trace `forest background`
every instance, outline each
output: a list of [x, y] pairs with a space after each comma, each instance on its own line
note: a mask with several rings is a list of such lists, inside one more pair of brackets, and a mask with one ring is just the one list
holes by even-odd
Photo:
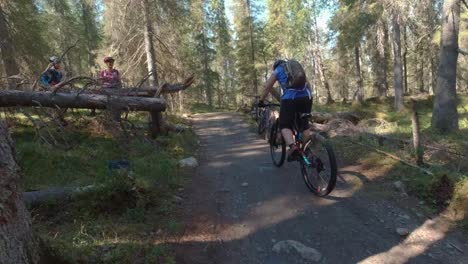
[[[182, 0], [178, 1], [148, 0], [150, 20], [154, 29], [153, 35], [159, 79], [166, 81], [177, 81], [192, 73], [197, 76], [197, 83], [189, 92], [168, 97], [170, 110], [181, 111], [190, 104], [202, 103], [225, 108], [243, 105], [258, 93], [263, 82], [269, 74], [274, 60], [280, 58], [295, 58], [304, 64], [308, 75], [314, 84], [315, 101], [325, 103], [335, 101], [362, 101], [366, 98], [378, 96], [392, 96], [401, 88], [406, 95], [433, 94], [437, 83], [437, 71], [441, 30], [442, 1], [434, 0], [412, 1], [367, 1], [345, 0], [337, 1], [301, 0], [273, 1], [269, 0], [225, 1]], [[113, 56], [127, 86], [138, 83], [147, 73], [144, 31], [145, 26], [141, 3], [137, 1], [113, 0], [24, 0], [4, 1], [0, 5], [0, 19], [7, 23], [2, 33], [9, 35], [15, 52], [3, 52], [1, 70], [7, 76], [17, 75], [38, 76], [47, 64], [47, 58], [54, 54], [58, 56], [71, 46], [78, 43], [64, 58], [64, 70], [67, 76], [88, 75], [95, 76], [103, 66], [103, 56]], [[468, 60], [463, 56], [459, 56], [457, 93], [465, 93], [468, 88]], [[461, 50], [468, 50], [468, 12], [462, 6], [459, 41]]]

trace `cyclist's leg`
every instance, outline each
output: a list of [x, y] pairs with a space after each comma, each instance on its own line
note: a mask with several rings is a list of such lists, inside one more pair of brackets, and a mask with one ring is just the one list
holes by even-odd
[[[308, 97], [303, 97], [305, 98], [298, 99], [297, 105], [297, 109], [298, 109], [300, 113], [310, 113], [312, 109], [312, 101], [313, 100]], [[303, 120], [304, 123], [302, 124], [303, 132], [303, 143], [307, 142], [309, 140], [312, 133], [310, 130], [310, 127], [309, 120]]]
[[294, 124], [296, 109], [296, 100], [282, 100], [281, 104], [280, 115], [280, 126], [283, 137], [287, 146], [289, 146], [289, 150], [287, 152], [287, 161], [289, 162], [293, 161], [297, 159], [297, 155], [299, 152], [299, 148], [295, 143], [292, 129]]
[[282, 100], [281, 103], [279, 121], [280, 129], [284, 139], [287, 146], [292, 146], [290, 145], [294, 144], [294, 139], [292, 130], [292, 126], [294, 121], [294, 113], [293, 100]]

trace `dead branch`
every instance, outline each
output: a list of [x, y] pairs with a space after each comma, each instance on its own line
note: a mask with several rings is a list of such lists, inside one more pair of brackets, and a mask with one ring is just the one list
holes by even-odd
[[76, 41], [73, 45], [68, 47], [65, 51], [59, 58], [60, 61], [62, 61], [66, 54], [72, 49], [76, 47], [79, 42], [79, 40], [76, 40]]
[[56, 94], [60, 88], [73, 83], [77, 81], [84, 80], [88, 80], [88, 81], [93, 83], [97, 83], [95, 79], [85, 76], [77, 76], [66, 80], [65, 80], [59, 83], [52, 87], [52, 90], [53, 94]]
[[195, 79], [194, 80], [194, 75], [193, 75], [189, 77], [182, 83], [175, 84], [171, 84], [165, 83], [161, 88], [161, 93], [173, 93], [185, 90], [193, 84]]
[[426, 169], [419, 166], [415, 165], [400, 158], [392, 154], [381, 150], [371, 146], [357, 142], [350, 140], [351, 143], [359, 145], [373, 150], [381, 154], [385, 155], [402, 163], [406, 165], [417, 169], [428, 175], [433, 176], [434, 174], [430, 171]]
[[143, 79], [139, 81], [136, 86], [137, 90], [138, 88], [142, 88], [141, 87], [154, 73], [155, 72], [151, 72], [149, 73], [145, 76], [142, 78]]
[[[391, 141], [397, 142], [405, 145], [409, 145], [413, 144], [412, 140], [407, 140], [393, 137], [386, 135], [377, 134], [365, 132], [367, 133], [363, 133], [368, 136], [377, 138], [380, 141], [386, 140]], [[431, 145], [425, 144], [421, 144], [424, 148], [441, 151], [458, 156], [463, 157], [467, 157], [468, 159], [468, 156], [465, 155], [456, 151], [450, 149], [438, 147]]]
[[341, 112], [333, 113], [315, 112], [310, 113], [312, 114], [311, 121], [315, 123], [319, 123], [321, 124], [326, 123], [334, 119], [342, 119], [350, 121], [354, 124], [358, 124], [359, 122], [362, 118], [360, 114], [356, 112]]
[[463, 50], [459, 48], [458, 51], [458, 53], [464, 55], [464, 56], [468, 56], [468, 52], [464, 51]]
[[51, 92], [27, 92], [15, 90], [0, 90], [0, 107], [27, 106], [39, 106], [57, 108], [57, 107], [64, 108], [95, 109], [107, 109], [111, 104], [114, 111], [115, 110], [148, 111], [165, 111], [166, 107], [165, 99], [155, 98], [127, 97], [123, 96], [110, 96], [94, 94], [58, 93], [54, 94]]
[[466, 1], [467, 0], [462, 0], [462, 1], [464, 4], [466, 8], [467, 9], [468, 9], [468, 5]]

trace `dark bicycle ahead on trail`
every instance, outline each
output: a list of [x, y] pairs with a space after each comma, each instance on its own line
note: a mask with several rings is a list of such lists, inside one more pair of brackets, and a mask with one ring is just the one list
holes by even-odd
[[[304, 128], [311, 117], [311, 113], [296, 113], [293, 131], [295, 141], [299, 149], [299, 153], [295, 159], [300, 163], [301, 171], [306, 186], [317, 196], [326, 196], [333, 190], [336, 184], [337, 172], [337, 164], [335, 155], [332, 146], [328, 140], [318, 133], [311, 133], [310, 138], [303, 142], [303, 134]], [[286, 158], [286, 143], [282, 136], [279, 126], [279, 120], [278, 118], [270, 125], [269, 138], [270, 151], [272, 160], [275, 166], [280, 167], [283, 165]], [[264, 107], [279, 106], [278, 104], [266, 103]]]

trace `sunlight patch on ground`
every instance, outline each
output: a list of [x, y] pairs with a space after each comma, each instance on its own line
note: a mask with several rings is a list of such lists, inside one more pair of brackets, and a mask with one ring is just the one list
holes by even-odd
[[[260, 203], [250, 209], [250, 210], [245, 217], [241, 217], [240, 220], [234, 223], [218, 226], [211, 224], [213, 232], [207, 233], [199, 233], [185, 234], [184, 236], [177, 238], [172, 238], [168, 240], [160, 240], [154, 241], [155, 244], [170, 243], [178, 243], [207, 242], [228, 241], [241, 240], [263, 229], [267, 229], [280, 223], [293, 219], [306, 212], [310, 205], [308, 202], [300, 203], [297, 202], [297, 197], [293, 196], [283, 196], [266, 202]], [[320, 206], [329, 206], [337, 202], [336, 201], [321, 199], [320, 202]], [[284, 210], [284, 208], [290, 208], [294, 206], [294, 210]], [[210, 225], [208, 222], [204, 224]]]
[[430, 248], [435, 243], [443, 239], [452, 226], [449, 223], [446, 218], [441, 215], [434, 219], [429, 219], [422, 225], [413, 231], [404, 241], [387, 251], [370, 257], [358, 263], [366, 264], [395, 263], [409, 263], [413, 257], [414, 258], [422, 254]]

